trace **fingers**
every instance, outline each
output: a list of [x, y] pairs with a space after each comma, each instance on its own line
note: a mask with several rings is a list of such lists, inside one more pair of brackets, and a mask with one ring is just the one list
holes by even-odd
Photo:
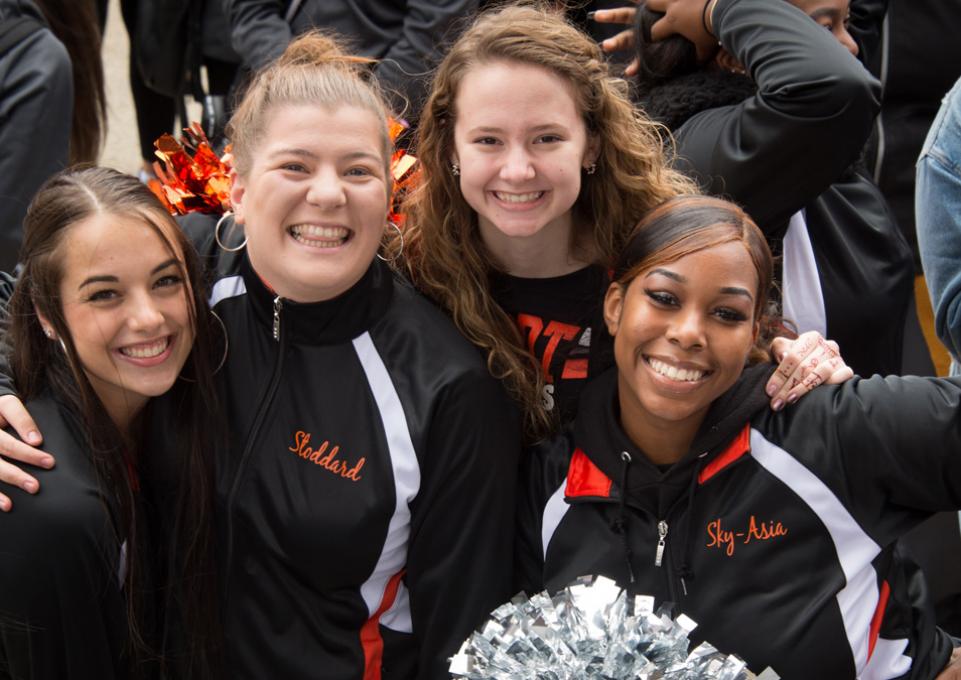
[[768, 383], [766, 391], [771, 398], [771, 408], [778, 411], [786, 404], [793, 403], [802, 396], [824, 382], [842, 382], [853, 375], [850, 368], [846, 366], [836, 350], [818, 332], [809, 332], [803, 334], [789, 345], [785, 339], [779, 337], [772, 346], [775, 357], [781, 356], [779, 366]]
[[41, 445], [42, 437], [38, 428], [18, 397], [11, 395], [5, 395], [0, 398], [0, 428], [8, 425], [14, 429], [23, 441], [33, 446]]
[[632, 24], [636, 14], [636, 8], [630, 7], [621, 8], [598, 10], [593, 13], [593, 20], [598, 23], [625, 24]]
[[[39, 489], [39, 484], [36, 479], [26, 473], [18, 467], [0, 459], [0, 481], [10, 485], [18, 487], [31, 494], [36, 493]], [[0, 492], [0, 510], [7, 513], [12, 507], [12, 500], [6, 495]]]
[[634, 43], [634, 34], [633, 30], [625, 30], [610, 38], [602, 41], [601, 46], [604, 52], [613, 52], [633, 49]]
[[627, 66], [624, 71], [624, 75], [628, 77], [632, 77], [637, 75], [639, 68], [639, 62], [638, 58], [634, 58]]
[[961, 680], [961, 647], [956, 647], [953, 651], [948, 663], [941, 673], [937, 676], [935, 680]]
[[656, 42], [661, 41], [676, 33], [668, 16], [664, 16], [651, 25], [651, 41]]

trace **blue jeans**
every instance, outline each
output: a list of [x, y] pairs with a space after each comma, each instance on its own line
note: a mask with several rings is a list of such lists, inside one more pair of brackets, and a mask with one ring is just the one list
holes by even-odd
[[958, 360], [961, 355], [961, 79], [947, 94], [924, 143], [918, 162], [915, 207], [918, 239], [922, 263], [935, 314], [935, 327], [938, 335], [953, 357], [952, 374], [958, 373]]

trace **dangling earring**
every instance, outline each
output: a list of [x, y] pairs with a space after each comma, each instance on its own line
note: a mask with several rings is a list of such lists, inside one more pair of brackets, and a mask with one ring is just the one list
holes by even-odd
[[[229, 339], [225, 325], [223, 321], [215, 311], [211, 309], [209, 312], [216, 321], [218, 322], [223, 333], [224, 343], [224, 352], [217, 366], [213, 369], [212, 373], [217, 374], [225, 364], [227, 359], [229, 348]], [[189, 378], [181, 374], [177, 376], [177, 379], [189, 383], [195, 383], [198, 381], [193, 378]]]
[[595, 163], [591, 163], [588, 167], [584, 168], [587, 175], [594, 175], [597, 169], [597, 164]]
[[402, 231], [398, 225], [389, 219], [387, 225], [394, 228], [397, 232], [400, 242], [400, 246], [396, 254], [390, 258], [385, 258], [379, 252], [375, 255], [383, 261], [388, 263], [396, 261], [402, 255], [404, 247], [404, 236]]
[[226, 211], [218, 221], [215, 226], [214, 234], [217, 245], [223, 250], [227, 252], [236, 252], [244, 248], [247, 242], [246, 236], [240, 245], [232, 248], [225, 246], [220, 237], [220, 229], [223, 222], [228, 218], [233, 216], [232, 211]]
[[453, 161], [450, 166], [450, 170], [452, 175], [456, 177], [460, 176], [460, 167], [457, 161]]
[[45, 335], [48, 339], [53, 339], [53, 330], [50, 328], [43, 328], [43, 331]]

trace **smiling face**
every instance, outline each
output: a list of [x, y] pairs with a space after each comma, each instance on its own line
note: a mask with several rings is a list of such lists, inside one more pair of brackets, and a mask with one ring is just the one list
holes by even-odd
[[114, 422], [123, 429], [149, 398], [165, 393], [172, 386], [191, 351], [194, 336], [183, 275], [184, 260], [168, 236], [171, 246], [140, 216], [99, 213], [69, 227], [59, 247], [64, 254], [60, 292], [64, 319], [83, 371]]
[[254, 151], [250, 171], [234, 178], [231, 196], [238, 222], [245, 226], [248, 254], [255, 270], [280, 296], [300, 302], [314, 302], [335, 298], [355, 284], [367, 270], [379, 246], [386, 224], [388, 187], [382, 143], [382, 124], [372, 112], [353, 106], [326, 107], [305, 105], [281, 105], [268, 112], [263, 140]]
[[550, 257], [552, 252], [567, 256], [573, 224], [571, 210], [580, 192], [582, 171], [597, 158], [596, 143], [590, 138], [567, 82], [547, 69], [511, 61], [497, 61], [475, 66], [464, 75], [457, 92], [453, 161], [460, 165], [460, 186], [464, 199], [477, 214], [482, 239], [489, 249], [504, 262], [515, 262], [519, 251]]
[[625, 288], [618, 284], [611, 285], [605, 300], [605, 320], [614, 339], [615, 358], [618, 368], [618, 390], [623, 428], [635, 443], [649, 440], [649, 433], [670, 430], [692, 439], [712, 402], [734, 384], [742, 371], [757, 334], [758, 324], [754, 316], [759, 283], [754, 263], [742, 242], [728, 242], [688, 254], [673, 262], [656, 265], [638, 275]]
[[850, 16], [850, 0], [790, 0], [790, 3], [802, 11], [822, 26], [831, 32], [835, 37], [852, 55], [857, 56], [859, 51], [857, 44], [849, 32], [848, 27]]

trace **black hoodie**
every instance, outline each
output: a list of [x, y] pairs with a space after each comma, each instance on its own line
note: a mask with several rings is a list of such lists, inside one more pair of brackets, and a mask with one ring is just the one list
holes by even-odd
[[961, 381], [880, 377], [821, 388], [785, 412], [770, 412], [763, 387], [772, 368], [760, 366], [745, 370], [738, 382], [714, 403], [686, 457], [668, 469], [653, 465], [625, 434], [619, 422], [616, 372], [608, 371], [585, 389], [574, 428], [531, 454], [525, 465], [517, 562], [523, 588], [555, 590], [584, 574], [603, 574], [640, 593], [673, 603], [699, 623], [694, 636], [744, 658], [756, 673], [770, 666], [783, 678], [931, 678], [945, 665], [951, 648], [949, 637], [936, 629], [919, 571], [898, 553], [895, 539], [935, 511], [961, 507], [961, 422]]

